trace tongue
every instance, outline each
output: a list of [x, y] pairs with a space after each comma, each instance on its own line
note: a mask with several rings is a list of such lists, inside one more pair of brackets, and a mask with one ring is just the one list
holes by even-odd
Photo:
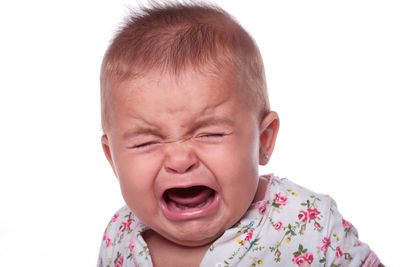
[[213, 192], [213, 190], [207, 187], [203, 186], [192, 186], [194, 187], [184, 188], [177, 188], [171, 189], [166, 192], [166, 197], [170, 200], [174, 201], [177, 204], [187, 206], [196, 206], [201, 204], [205, 202]]

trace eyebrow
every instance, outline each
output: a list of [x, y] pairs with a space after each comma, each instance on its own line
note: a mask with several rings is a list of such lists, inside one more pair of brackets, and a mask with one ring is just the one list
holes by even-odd
[[207, 119], [200, 120], [194, 123], [192, 127], [192, 129], [198, 129], [204, 127], [216, 125], [222, 125], [233, 126], [234, 124], [235, 123], [231, 120], [226, 118], [217, 119], [209, 118], [205, 118]]
[[122, 137], [124, 139], [128, 139], [135, 136], [144, 135], [152, 135], [161, 136], [161, 134], [154, 128], [140, 128], [133, 130], [129, 130], [124, 133]]
[[[192, 132], [200, 128], [217, 125], [225, 125], [233, 127], [234, 123], [232, 120], [228, 119], [222, 119], [206, 118], [201, 120], [194, 122], [192, 126], [190, 131]], [[135, 136], [144, 135], [149, 135], [162, 136], [162, 134], [156, 128], [150, 127], [143, 127], [145, 128], [140, 128], [126, 131], [123, 135], [123, 139], [127, 139]]]

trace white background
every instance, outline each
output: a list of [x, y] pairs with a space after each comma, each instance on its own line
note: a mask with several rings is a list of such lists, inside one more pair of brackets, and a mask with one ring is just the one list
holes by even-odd
[[[400, 9], [397, 1], [382, 0], [368, 1], [341, 0], [331, 1], [226, 1], [215, 1], [235, 16], [257, 41], [264, 57], [272, 108], [280, 114], [281, 126], [275, 152], [269, 165], [262, 169], [262, 173], [272, 172], [318, 192], [329, 194], [335, 199], [342, 214], [358, 228], [361, 240], [369, 243], [387, 266], [396, 266], [398, 262], [399, 187], [400, 131], [399, 127], [400, 53]], [[127, 12], [128, 3], [135, 5], [136, 1], [29, 1], [18, 1], [2, 1], [0, 5], [0, 210], [0, 266], [94, 266], [104, 228], [112, 215], [123, 203], [117, 182], [102, 153], [100, 142], [99, 69], [103, 54], [113, 33]]]

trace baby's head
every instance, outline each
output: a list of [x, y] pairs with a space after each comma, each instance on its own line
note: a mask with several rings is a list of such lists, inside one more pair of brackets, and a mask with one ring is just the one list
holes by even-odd
[[128, 206], [140, 220], [157, 233], [173, 242], [187, 246], [199, 246], [212, 242], [241, 218], [254, 200], [258, 200], [263, 193], [259, 185], [258, 164], [266, 164], [273, 150], [279, 123], [276, 113], [269, 110], [263, 64], [258, 48], [246, 31], [224, 11], [215, 7], [177, 4], [152, 7], [132, 16], [114, 39], [104, 58], [101, 72], [102, 124], [104, 132], [102, 139], [104, 151], [120, 183], [123, 196]]

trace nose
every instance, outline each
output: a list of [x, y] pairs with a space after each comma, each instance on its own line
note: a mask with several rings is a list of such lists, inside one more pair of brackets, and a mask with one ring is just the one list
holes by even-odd
[[184, 143], [169, 143], [167, 150], [167, 155], [164, 164], [164, 166], [167, 172], [172, 173], [179, 174], [183, 174], [191, 171], [195, 169], [199, 164], [198, 158], [194, 152], [189, 146]]

